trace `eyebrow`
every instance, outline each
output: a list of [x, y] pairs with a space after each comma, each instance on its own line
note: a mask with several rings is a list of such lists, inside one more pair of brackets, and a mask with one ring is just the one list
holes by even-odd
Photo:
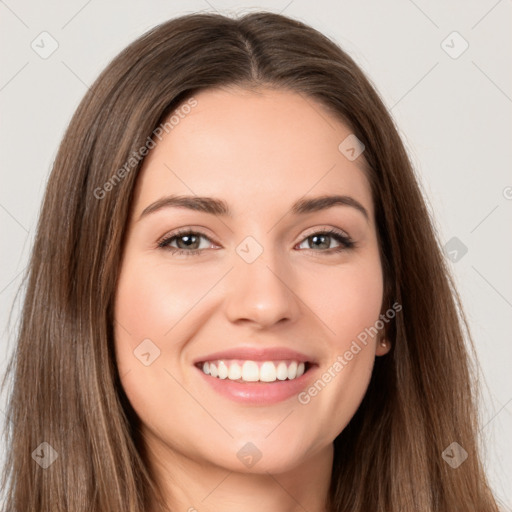
[[[181, 208], [204, 212], [213, 215], [232, 218], [233, 215], [227, 203], [223, 200], [211, 197], [176, 195], [171, 195], [158, 200], [146, 207], [142, 212], [138, 220], [150, 214], [165, 208]], [[344, 195], [326, 195], [318, 197], [300, 199], [291, 206], [289, 212], [295, 215], [306, 214], [324, 210], [336, 206], [346, 206], [351, 207], [363, 214], [367, 221], [369, 221], [369, 214], [365, 207], [358, 201], [352, 197]]]

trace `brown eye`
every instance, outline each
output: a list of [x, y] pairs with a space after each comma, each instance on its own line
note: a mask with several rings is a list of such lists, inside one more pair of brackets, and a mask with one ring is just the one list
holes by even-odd
[[[301, 245], [307, 242], [309, 247], [305, 247], [312, 250], [316, 247], [322, 249], [327, 249], [319, 252], [330, 252], [328, 253], [337, 252], [354, 247], [354, 242], [346, 235], [334, 230], [330, 230], [326, 231], [321, 231], [308, 236], [300, 245]], [[341, 245], [338, 247], [330, 247], [333, 239]]]
[[[166, 237], [158, 243], [158, 247], [163, 249], [170, 250], [172, 254], [192, 255], [201, 253], [204, 249], [209, 247], [207, 243], [207, 247], [199, 248], [201, 244], [201, 239], [210, 240], [207, 236], [200, 232], [188, 231], [183, 231], [166, 236]], [[170, 245], [176, 241], [176, 246]]]

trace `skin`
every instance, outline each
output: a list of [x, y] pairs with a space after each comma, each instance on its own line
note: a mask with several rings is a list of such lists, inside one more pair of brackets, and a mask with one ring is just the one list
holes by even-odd
[[[194, 96], [198, 103], [149, 153], [138, 178], [123, 255], [115, 303], [115, 345], [117, 362], [124, 390], [138, 416], [150, 466], [169, 506], [176, 510], [222, 511], [324, 511], [330, 481], [334, 439], [350, 421], [366, 392], [375, 358], [389, 351], [370, 336], [367, 344], [308, 404], [300, 404], [296, 396], [273, 405], [248, 405], [235, 402], [211, 390], [192, 363], [196, 358], [215, 351], [241, 346], [286, 347], [316, 356], [319, 378], [366, 328], [374, 324], [382, 311], [383, 281], [370, 187], [363, 171], [364, 155], [351, 162], [337, 148], [352, 131], [317, 102], [294, 92], [261, 89], [257, 92], [235, 88], [205, 90]], [[152, 203], [170, 194], [210, 196], [225, 200], [233, 212], [233, 219], [181, 208], [163, 208], [140, 218], [142, 211]], [[336, 193], [352, 196], [368, 210], [369, 221], [354, 207], [340, 206], [302, 215], [287, 213], [295, 200]], [[187, 256], [172, 254], [169, 248], [158, 248], [158, 240], [182, 227], [206, 234], [200, 241], [201, 255]], [[345, 231], [357, 244], [355, 248], [328, 254], [341, 243], [328, 237], [325, 246], [308, 242], [308, 237], [327, 228]], [[239, 256], [235, 248], [249, 235], [263, 247], [262, 253], [251, 265]], [[159, 356], [147, 367], [134, 356], [135, 348], [147, 338], [161, 351]], [[251, 469], [241, 463], [236, 453], [250, 440], [263, 456]], [[187, 251], [182, 237], [170, 244]]]

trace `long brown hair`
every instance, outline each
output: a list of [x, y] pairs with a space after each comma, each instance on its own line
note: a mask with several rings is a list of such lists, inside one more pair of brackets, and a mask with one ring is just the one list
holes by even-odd
[[[122, 390], [113, 352], [113, 304], [125, 230], [135, 182], [143, 160], [134, 157], [171, 112], [200, 90], [222, 86], [268, 87], [294, 91], [322, 103], [362, 141], [372, 193], [385, 282], [384, 312], [396, 301], [404, 308], [386, 333], [393, 346], [391, 353], [377, 358], [369, 388], [355, 416], [336, 439], [328, 510], [339, 512], [409, 512], [498, 511], [480, 462], [473, 363], [467, 354], [473, 344], [458, 295], [406, 151], [388, 112], [368, 79], [351, 58], [331, 40], [301, 22], [269, 12], [255, 12], [235, 19], [216, 14], [194, 14], [175, 18], [147, 32], [118, 55], [100, 75], [81, 102], [64, 136], [47, 186], [30, 263], [16, 349], [2, 385], [12, 376], [5, 430], [8, 450], [3, 479], [6, 496], [5, 512], [47, 511], [56, 512], [116, 511], [143, 512], [159, 493], [148, 471], [138, 436], [138, 420]], [[466, 460], [454, 469], [441, 455], [455, 441], [469, 454]], [[44, 469], [43, 464], [53, 456], [58, 458]]]

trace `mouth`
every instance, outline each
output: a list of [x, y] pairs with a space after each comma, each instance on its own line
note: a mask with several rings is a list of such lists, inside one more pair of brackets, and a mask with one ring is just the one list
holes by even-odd
[[263, 406], [274, 404], [292, 399], [311, 383], [315, 377], [319, 364], [312, 355], [303, 353], [284, 347], [253, 347], [245, 345], [209, 354], [197, 358], [193, 363], [202, 382], [206, 385], [204, 392], [208, 394], [210, 390], [227, 399], [244, 405]]
[[314, 366], [314, 363], [297, 359], [291, 359], [269, 360], [262, 361], [246, 359], [214, 359], [196, 362], [195, 366], [206, 375], [216, 379], [233, 381], [239, 383], [253, 383], [257, 382], [266, 383], [273, 383], [287, 381], [292, 381], [300, 378]]

